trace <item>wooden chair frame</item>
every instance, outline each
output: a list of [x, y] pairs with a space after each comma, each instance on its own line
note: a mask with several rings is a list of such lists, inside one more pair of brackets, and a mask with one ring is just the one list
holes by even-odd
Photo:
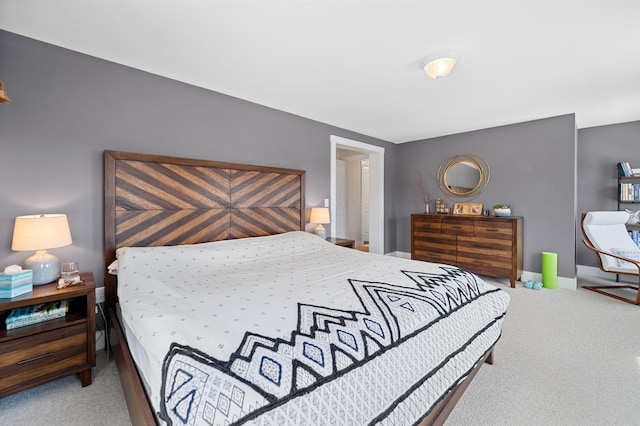
[[[597, 249], [589, 239], [584, 229], [584, 220], [587, 213], [582, 213], [581, 224], [581, 229], [583, 236], [583, 241], [587, 248], [593, 251], [597, 254], [599, 268], [604, 272], [637, 277], [638, 281], [638, 285], [627, 284], [611, 285], [582, 286], [582, 288], [602, 294], [624, 302], [637, 305], [640, 304], [640, 262], [633, 259], [626, 258], [609, 252]], [[603, 265], [600, 255], [610, 256], [617, 259], [623, 260], [632, 264], [638, 269], [637, 273], [613, 271], [606, 270]], [[637, 291], [635, 300], [623, 297], [605, 290], [607, 289], [632, 289]]]

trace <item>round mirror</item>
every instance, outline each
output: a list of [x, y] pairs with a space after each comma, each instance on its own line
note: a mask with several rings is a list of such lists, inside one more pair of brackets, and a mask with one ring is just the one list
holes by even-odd
[[443, 192], [448, 198], [457, 199], [467, 199], [474, 198], [482, 192], [488, 183], [489, 179], [489, 165], [482, 157], [472, 154], [461, 154], [452, 157], [442, 163], [438, 171], [438, 185]]

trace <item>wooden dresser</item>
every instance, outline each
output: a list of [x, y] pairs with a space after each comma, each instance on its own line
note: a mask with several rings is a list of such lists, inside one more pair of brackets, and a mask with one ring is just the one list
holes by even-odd
[[515, 282], [522, 276], [523, 217], [499, 217], [422, 214], [412, 214], [411, 219], [411, 259], [455, 265], [481, 275], [510, 279], [511, 287], [515, 287]]

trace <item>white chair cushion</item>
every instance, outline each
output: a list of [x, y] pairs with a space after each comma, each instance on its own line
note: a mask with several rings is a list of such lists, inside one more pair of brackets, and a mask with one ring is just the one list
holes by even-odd
[[594, 212], [588, 212], [585, 217], [583, 224], [586, 225], [605, 225], [620, 224], [624, 224], [628, 221], [629, 217], [629, 213], [625, 211], [598, 211]]
[[[627, 250], [629, 249], [612, 248], [611, 251], [614, 254], [633, 260], [640, 261], [640, 249], [636, 247], [635, 249]], [[619, 267], [633, 269], [638, 270], [635, 265], [620, 259], [616, 259]]]
[[[635, 250], [639, 250], [629, 235], [625, 225], [629, 217], [629, 213], [622, 211], [604, 211], [600, 212], [591, 212], [587, 213], [583, 222], [583, 228], [588, 238], [597, 249], [613, 253], [612, 249], [625, 250], [631, 251]], [[608, 271], [618, 271], [622, 272], [621, 269], [628, 271], [628, 267], [621, 267], [616, 258], [604, 255], [600, 255], [603, 268]], [[638, 269], [634, 267], [636, 273]], [[624, 263], [633, 266], [627, 262]]]

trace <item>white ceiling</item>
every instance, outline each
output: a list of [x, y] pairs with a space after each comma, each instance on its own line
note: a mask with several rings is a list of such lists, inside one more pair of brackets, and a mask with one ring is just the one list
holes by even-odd
[[[50, 0], [0, 0], [0, 28], [8, 31], [326, 123], [396, 143], [410, 141], [575, 112], [578, 128], [640, 120], [640, 0], [470, 1], [328, 1]], [[426, 55], [445, 49], [458, 51], [458, 65], [447, 79], [431, 80], [421, 70], [421, 61]]]

